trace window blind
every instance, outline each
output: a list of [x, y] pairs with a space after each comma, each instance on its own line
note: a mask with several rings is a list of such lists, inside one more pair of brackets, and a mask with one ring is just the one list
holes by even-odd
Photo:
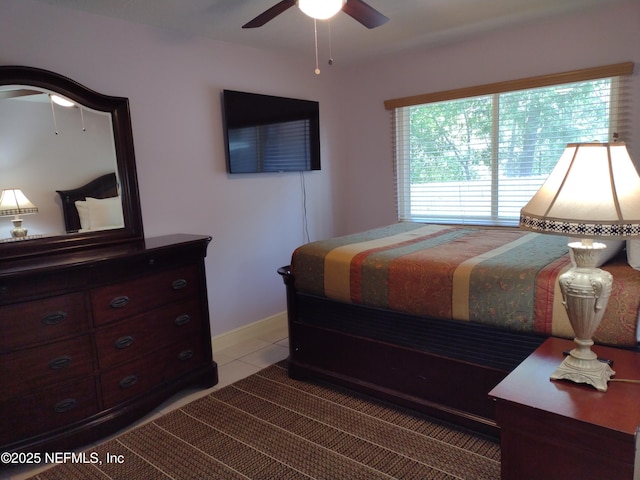
[[384, 104], [392, 109], [398, 216], [400, 221], [422, 221], [442, 223], [494, 225], [517, 225], [520, 210], [537, 191], [553, 168], [567, 143], [622, 140], [630, 144], [626, 108], [629, 76], [634, 64], [620, 65], [501, 83], [389, 101]]
[[310, 154], [309, 150], [311, 130], [311, 125], [308, 119], [262, 125], [257, 127], [237, 128], [229, 129], [229, 143], [236, 156], [235, 172], [276, 172], [288, 170], [310, 170]]

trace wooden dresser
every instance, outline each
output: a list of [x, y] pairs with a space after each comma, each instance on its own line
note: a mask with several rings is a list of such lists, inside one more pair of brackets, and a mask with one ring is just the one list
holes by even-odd
[[217, 384], [217, 368], [212, 356], [204, 260], [210, 237], [190, 235], [173, 235], [107, 247], [0, 262], [0, 451], [61, 451], [84, 445], [119, 429], [146, 414], [177, 391], [191, 385], [209, 387]]

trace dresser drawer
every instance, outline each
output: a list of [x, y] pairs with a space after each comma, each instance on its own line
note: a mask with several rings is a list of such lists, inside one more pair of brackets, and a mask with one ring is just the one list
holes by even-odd
[[168, 345], [199, 331], [202, 326], [202, 318], [199, 301], [195, 298], [184, 302], [179, 302], [164, 306], [152, 312], [134, 317], [99, 329], [96, 333], [96, 344], [100, 368], [108, 368], [117, 364], [128, 361]]
[[93, 377], [88, 377], [67, 382], [41, 391], [36, 394], [13, 398], [6, 401], [0, 401], [0, 418], [2, 418], [2, 428], [0, 428], [0, 444], [4, 445], [37, 434], [56, 428], [66, 426], [71, 423], [97, 413], [98, 407], [95, 381]]
[[104, 408], [110, 408], [128, 399], [140, 394], [146, 393], [166, 380], [170, 379], [196, 368], [204, 362], [204, 341], [199, 334], [184, 340], [130, 363], [104, 373], [101, 377], [101, 383], [103, 394]]
[[49, 271], [44, 274], [18, 276], [16, 277], [7, 277], [0, 279], [0, 305], [5, 305], [55, 295], [60, 295], [81, 289], [85, 283], [74, 275], [70, 275], [65, 272], [55, 272]]
[[0, 400], [13, 396], [26, 394], [40, 389], [44, 387], [62, 382], [72, 378], [90, 375], [93, 370], [93, 365], [90, 340], [88, 334], [76, 338], [40, 347], [26, 349], [8, 354], [0, 355]]
[[194, 265], [182, 268], [146, 276], [114, 285], [107, 286], [91, 290], [91, 300], [94, 322], [96, 326], [101, 325], [154, 309], [168, 303], [185, 299], [191, 296], [195, 298], [198, 294], [199, 288], [199, 269]]
[[168, 380], [179, 376], [186, 372], [195, 369], [207, 361], [211, 361], [210, 356], [205, 358], [205, 351], [204, 344], [209, 343], [209, 339], [203, 339], [201, 335], [194, 335], [188, 339], [173, 346], [169, 350], [169, 354], [166, 358], [163, 364], [163, 380]]
[[4, 306], [0, 307], [0, 352], [5, 352], [16, 348], [71, 335], [77, 335], [88, 330], [88, 321], [85, 306], [83, 292]]

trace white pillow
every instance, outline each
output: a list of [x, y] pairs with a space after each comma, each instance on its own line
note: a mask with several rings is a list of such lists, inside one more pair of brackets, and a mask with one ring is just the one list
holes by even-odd
[[[625, 240], [608, 240], [594, 239], [594, 242], [603, 243], [608, 247], [602, 251], [596, 265], [597, 268], [600, 267], [616, 256], [621, 252], [625, 245]], [[570, 238], [568, 243], [575, 242], [580, 242], [581, 239], [574, 238]], [[572, 263], [575, 265], [575, 261], [573, 257], [573, 253], [570, 249], [570, 255]]]
[[627, 240], [626, 242], [627, 258], [628, 264], [633, 268], [640, 271], [640, 240]]
[[90, 219], [90, 226], [91, 230], [100, 229], [107, 227], [111, 227], [116, 228], [124, 226], [121, 198], [119, 196], [102, 199], [97, 199], [90, 197], [86, 198]]
[[76, 201], [75, 204], [78, 213], [80, 224], [81, 230], [87, 230], [91, 228], [89, 208], [86, 200], [84, 201]]

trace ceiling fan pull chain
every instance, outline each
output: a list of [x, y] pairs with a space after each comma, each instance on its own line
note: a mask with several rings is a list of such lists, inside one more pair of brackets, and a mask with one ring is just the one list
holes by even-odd
[[315, 57], [316, 63], [315, 74], [319, 76], [320, 72], [318, 60], [318, 44], [317, 25], [317, 21], [314, 17], [314, 28], [315, 48]]
[[81, 119], [82, 127], [82, 131], [85, 132], [86, 132], [86, 129], [84, 121], [83, 110], [83, 108], [80, 104], [79, 106]]
[[329, 65], [333, 65], [334, 61], [332, 55], [332, 44], [331, 25], [331, 21], [329, 18], [328, 22], [329, 36], [329, 56], [328, 63]]
[[55, 135], [58, 135], [59, 131], [58, 133], [56, 118], [55, 112], [54, 103], [51, 97], [51, 95], [49, 95], [50, 102], [52, 111]]

